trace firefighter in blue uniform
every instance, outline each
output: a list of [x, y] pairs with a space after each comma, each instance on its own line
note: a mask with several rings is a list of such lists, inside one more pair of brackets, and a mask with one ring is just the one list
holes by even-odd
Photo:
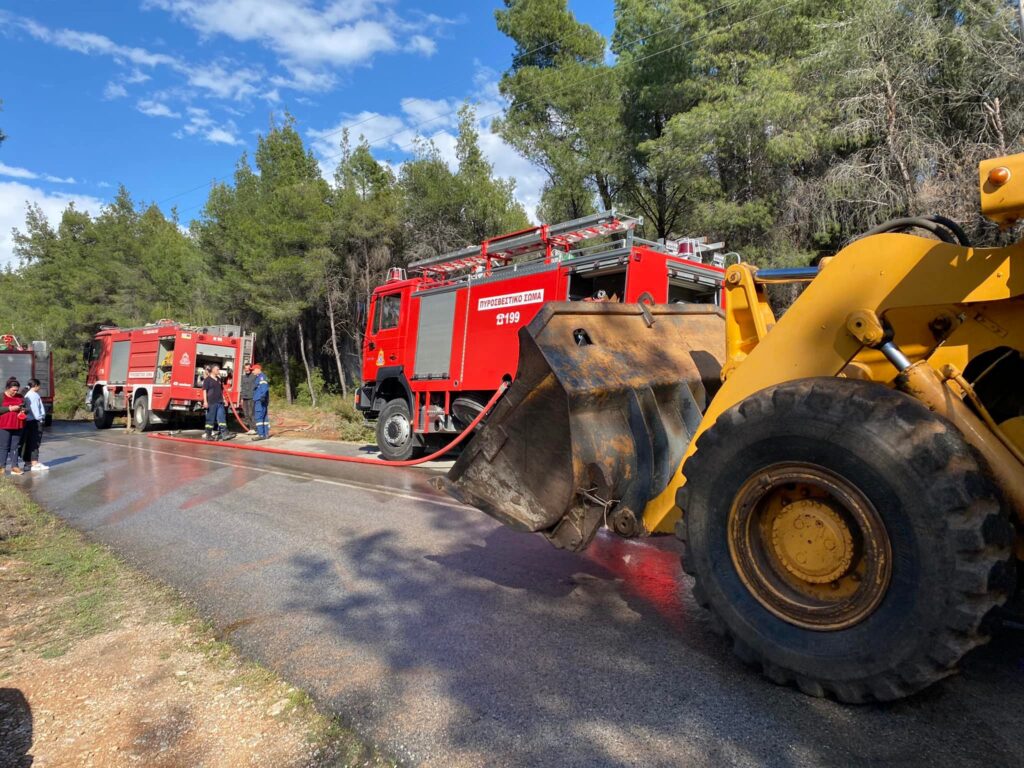
[[256, 441], [263, 440], [270, 438], [269, 429], [268, 411], [269, 401], [269, 382], [260, 365], [256, 364], [251, 368], [256, 376], [254, 385], [253, 398], [257, 436], [252, 440]]

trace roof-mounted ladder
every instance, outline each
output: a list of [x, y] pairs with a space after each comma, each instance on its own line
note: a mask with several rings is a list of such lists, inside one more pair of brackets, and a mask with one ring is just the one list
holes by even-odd
[[465, 270], [479, 270], [490, 271], [492, 266], [510, 263], [514, 258], [534, 254], [549, 261], [555, 251], [568, 252], [576, 243], [620, 232], [631, 231], [642, 221], [638, 218], [622, 215], [612, 210], [556, 224], [547, 224], [485, 240], [481, 244], [410, 263], [410, 269], [436, 279], [446, 279]]

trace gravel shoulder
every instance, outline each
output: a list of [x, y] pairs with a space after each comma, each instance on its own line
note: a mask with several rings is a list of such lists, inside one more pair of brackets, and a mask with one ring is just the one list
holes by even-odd
[[0, 682], [0, 765], [9, 766], [224, 766], [310, 766], [392, 766], [396, 764], [353, 735], [335, 718], [321, 714], [307, 695], [260, 666], [241, 657], [173, 591], [154, 582], [38, 507], [9, 479], [0, 479]]

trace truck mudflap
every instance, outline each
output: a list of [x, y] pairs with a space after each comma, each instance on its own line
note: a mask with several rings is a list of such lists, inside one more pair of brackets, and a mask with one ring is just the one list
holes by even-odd
[[543, 533], [556, 547], [577, 551], [585, 548], [603, 524], [626, 538], [645, 534], [641, 517], [646, 503], [666, 487], [700, 421], [704, 409], [718, 387], [725, 353], [724, 313], [713, 305], [661, 305], [574, 302], [548, 304], [520, 334], [519, 368], [514, 382], [439, 486], [458, 499], [519, 530]]

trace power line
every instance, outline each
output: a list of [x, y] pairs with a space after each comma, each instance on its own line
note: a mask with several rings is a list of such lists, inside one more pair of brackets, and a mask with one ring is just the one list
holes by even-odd
[[[674, 30], [715, 13], [735, 6], [748, 0], [734, 0], [702, 13], [681, 21], [655, 30], [628, 42], [623, 47], [630, 48], [664, 33]], [[367, 144], [372, 147], [403, 133], [413, 131], [437, 120], [454, 118], [460, 110], [456, 109], [404, 127], [387, 135], [378, 137]], [[193, 188], [166, 197], [155, 202], [159, 205], [203, 189], [214, 183], [226, 181], [230, 176], [224, 175]], [[379, 114], [374, 114], [359, 122], [345, 125], [317, 137], [319, 141], [386, 116]], [[513, 62], [563, 41], [571, 35], [568, 34], [529, 51], [513, 56]], [[323, 157], [324, 162], [340, 158], [344, 152]], [[396, 151], [406, 151], [416, 144], [414, 142], [404, 147], [398, 147]], [[501, 113], [500, 111], [478, 118], [485, 119]], [[529, 103], [534, 100], [528, 100], [521, 103]], [[428, 99], [416, 99], [423, 102]], [[194, 206], [186, 210], [193, 210]]]
[[[738, 20], [726, 26], [712, 30], [702, 36], [695, 36], [669, 47], [635, 59], [629, 63], [635, 64], [674, 51], [704, 37], [723, 32], [739, 24], [756, 19], [774, 12], [795, 3], [798, 0], [787, 0], [780, 5], [758, 14]], [[556, 91], [544, 99], [568, 93], [579, 86], [605, 75], [608, 71], [602, 71], [579, 79], [565, 88]], [[371, 147], [397, 135], [408, 132], [417, 126], [413, 125], [366, 143]], [[737, 5], [746, 0], [735, 0], [734, 2], [720, 6], [699, 16], [693, 17], [686, 22], [694, 21], [722, 9]], [[498, 110], [478, 117], [478, 121], [501, 115], [505, 110]], [[394, 151], [403, 152], [415, 147], [416, 140], [408, 144], [396, 147]], [[324, 162], [340, 158], [343, 152], [321, 158]], [[539, 97], [519, 102], [523, 105], [543, 100]], [[644, 38], [638, 38], [634, 43], [654, 37], [654, 33]]]
[[[713, 29], [702, 35], [694, 36], [674, 45], [631, 60], [629, 64], [635, 64], [661, 56], [684, 47], [694, 42], [716, 34], [720, 34], [740, 24], [752, 21], [778, 11], [795, 4], [799, 0], [786, 0], [780, 4], [757, 14], [739, 19], [727, 25]], [[618, 63], [608, 70], [596, 73], [579, 79], [566, 88], [561, 89], [544, 97], [546, 99], [566, 93], [585, 83], [603, 76], [620, 65]], [[372, 142], [367, 142], [367, 146], [372, 147], [385, 140], [409, 131], [421, 125], [449, 115], [441, 115], [416, 125], [410, 126], [376, 139]], [[718, 11], [737, 5], [746, 0], [734, 0], [734, 2], [725, 4], [674, 26], [700, 19]], [[504, 113], [504, 108], [478, 117], [477, 120], [484, 120]], [[408, 144], [396, 147], [395, 151], [404, 152], [416, 146], [417, 139]], [[322, 163], [343, 157], [344, 151], [336, 154], [323, 157]], [[540, 97], [525, 100], [519, 104], [527, 104], [537, 101], [541, 101]], [[184, 210], [189, 211], [203, 207], [206, 203], [201, 203]], [[645, 37], [639, 38], [633, 43], [649, 39], [657, 33], [653, 33]], [[666, 27], [662, 31], [670, 29]]]

